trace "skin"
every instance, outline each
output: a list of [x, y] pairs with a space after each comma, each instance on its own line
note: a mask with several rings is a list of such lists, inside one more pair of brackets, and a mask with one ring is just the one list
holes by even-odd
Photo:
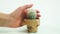
[[[13, 28], [20, 27], [24, 25], [25, 25], [23, 21], [24, 21], [25, 18], [26, 20], [26, 14], [28, 10], [26, 10], [30, 8], [34, 5], [33, 4], [30, 4], [26, 5], [19, 7], [14, 11], [12, 11], [14, 12], [9, 15], [10, 18], [6, 20], [9, 20], [10, 24], [6, 26]], [[40, 15], [39, 13], [40, 13], [37, 9], [36, 11], [37, 15], [37, 19], [39, 19]]]

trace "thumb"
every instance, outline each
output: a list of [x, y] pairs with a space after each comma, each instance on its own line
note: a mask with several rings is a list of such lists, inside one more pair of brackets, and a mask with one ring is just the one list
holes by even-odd
[[25, 5], [19, 8], [21, 8], [21, 10], [24, 10], [32, 7], [34, 5], [32, 4], [28, 4], [30, 5]]

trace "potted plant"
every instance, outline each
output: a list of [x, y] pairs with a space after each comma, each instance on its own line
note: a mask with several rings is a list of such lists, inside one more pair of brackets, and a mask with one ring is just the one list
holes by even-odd
[[37, 15], [35, 10], [31, 9], [29, 11], [28, 9], [27, 15], [27, 19], [24, 19], [24, 21], [27, 26], [28, 32], [37, 32], [37, 30], [40, 20], [35, 18], [37, 17]]

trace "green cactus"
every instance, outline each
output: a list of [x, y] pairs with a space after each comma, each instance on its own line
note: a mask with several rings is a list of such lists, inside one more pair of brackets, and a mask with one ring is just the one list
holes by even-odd
[[30, 19], [36, 19], [36, 11], [32, 9], [28, 10], [27, 14], [27, 18]]

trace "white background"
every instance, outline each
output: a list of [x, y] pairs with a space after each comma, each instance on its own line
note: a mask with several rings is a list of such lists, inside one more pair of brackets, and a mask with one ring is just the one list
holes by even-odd
[[[41, 16], [41, 20], [40, 24], [41, 24], [38, 29], [38, 32], [35, 34], [60, 34], [60, 0], [0, 0], [0, 12], [3, 13], [7, 13], [8, 14], [12, 12], [17, 8], [20, 6], [27, 4], [29, 4], [33, 3], [34, 5], [32, 8], [40, 10], [41, 14], [40, 12]], [[19, 33], [23, 34], [22, 33], [26, 34], [30, 34], [26, 32], [26, 27], [24, 25], [23, 27], [15, 28], [5, 28], [1, 27], [0, 29], [0, 33], [3, 34], [1, 33], [6, 33], [11, 34], [9, 33], [14, 34], [18, 34], [16, 33], [21, 34]], [[33, 32], [33, 34], [34, 34], [34, 33]]]

